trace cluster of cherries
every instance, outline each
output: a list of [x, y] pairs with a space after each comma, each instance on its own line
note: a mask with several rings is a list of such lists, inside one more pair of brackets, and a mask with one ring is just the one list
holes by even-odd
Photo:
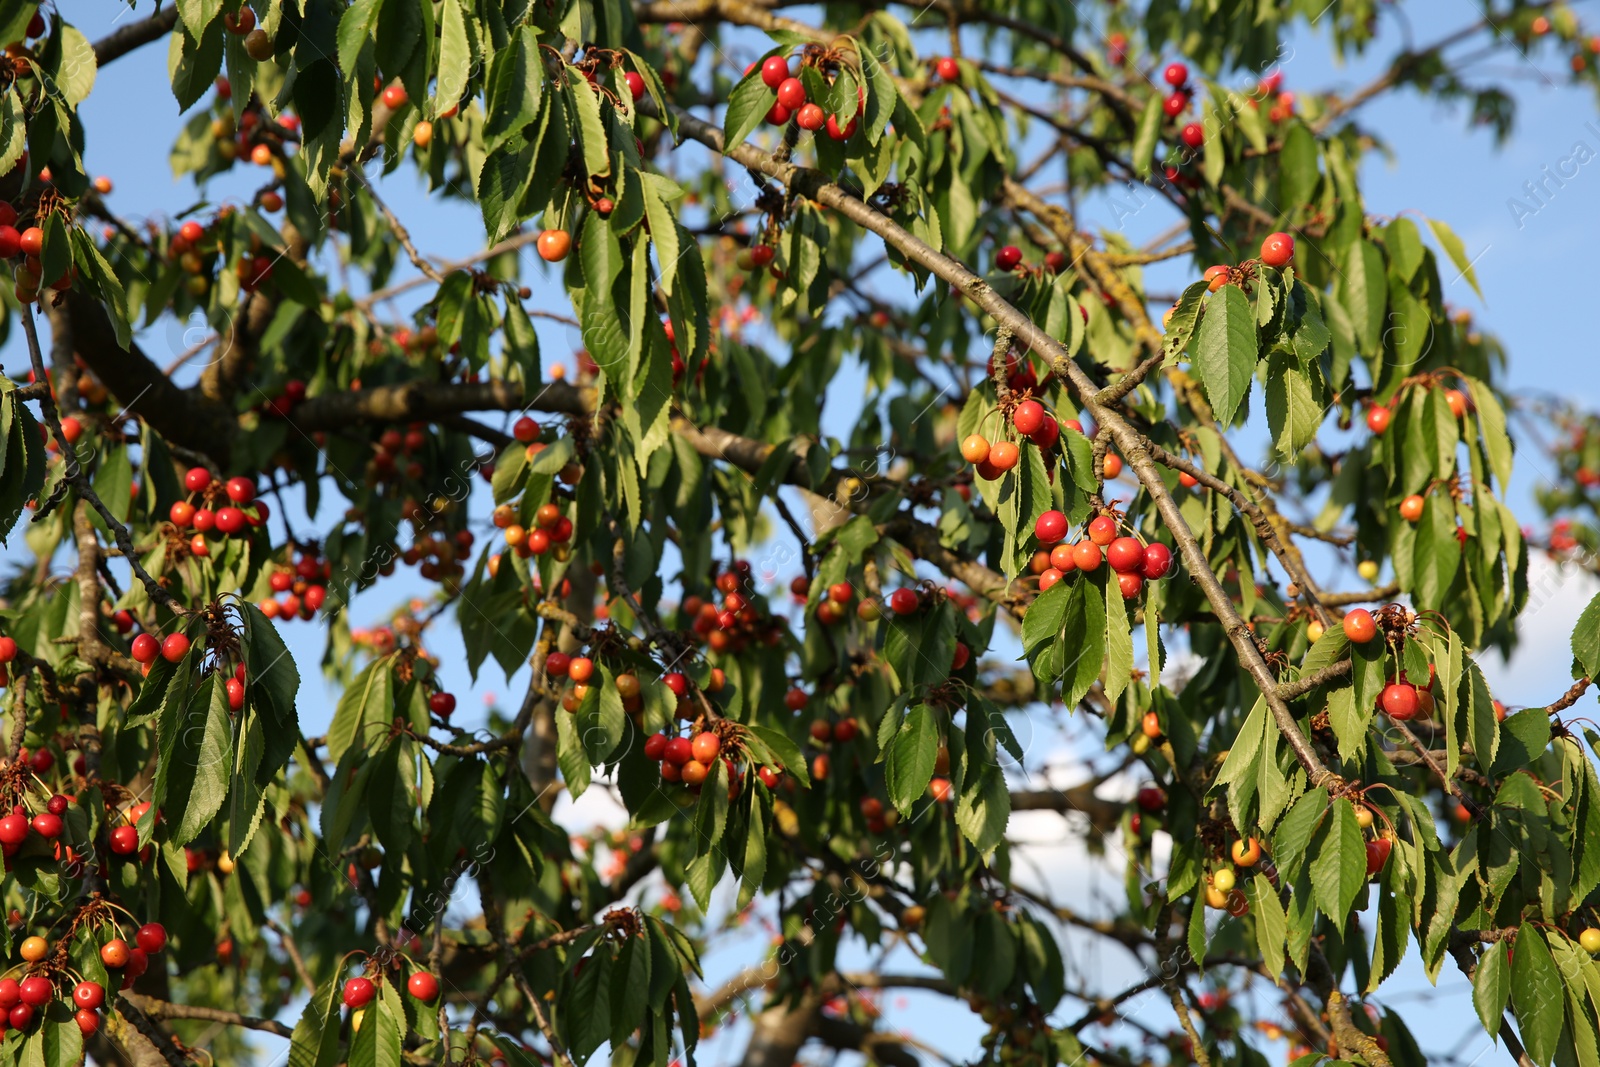
[[[256, 500], [256, 487], [253, 480], [243, 477], [234, 477], [219, 485], [207, 469], [195, 466], [184, 474], [184, 486], [190, 496], [200, 495], [199, 506], [188, 499], [176, 501], [169, 510], [169, 519], [178, 530], [195, 530], [188, 544], [191, 554], [201, 557], [210, 556], [210, 547], [205, 535], [214, 531], [224, 537], [248, 532], [248, 528], [262, 526], [267, 520], [269, 512], [265, 502]], [[212, 508], [224, 496], [227, 502]]]
[[1030, 570], [1038, 575], [1040, 592], [1052, 587], [1073, 571], [1093, 572], [1105, 561], [1117, 575], [1118, 585], [1125, 600], [1135, 597], [1142, 591], [1144, 581], [1165, 579], [1171, 571], [1173, 558], [1170, 548], [1159, 542], [1143, 543], [1136, 536], [1117, 536], [1117, 520], [1110, 514], [1100, 515], [1086, 525], [1084, 538], [1070, 544], [1064, 543], [1069, 523], [1064, 513], [1048, 509], [1035, 522], [1035, 536], [1041, 545], [1050, 546], [1036, 551], [1030, 562]]
[[269, 596], [258, 602], [257, 607], [269, 619], [288, 621], [297, 617], [308, 621], [322, 608], [327, 596], [326, 582], [331, 576], [331, 565], [313, 549], [302, 549], [293, 567], [279, 567], [268, 576], [269, 587], [274, 594], [283, 594], [280, 600]]
[[[1381, 404], [1373, 403], [1368, 406], [1365, 417], [1368, 428], [1374, 435], [1381, 435], [1385, 433], [1392, 421], [1392, 407]], [[1472, 409], [1467, 395], [1459, 389], [1451, 388], [1444, 391], [1446, 402], [1453, 417], [1459, 421]]]
[[[792, 118], [800, 128], [812, 132], [824, 129], [832, 140], [842, 142], [850, 139], [858, 129], [860, 115], [864, 107], [864, 88], [858, 89], [858, 109], [842, 127], [837, 116], [826, 114], [820, 105], [810, 101], [803, 81], [792, 72], [790, 61], [782, 56], [770, 56], [760, 63], [760, 77], [763, 83], [776, 94], [776, 100], [766, 115], [766, 121], [773, 126], [785, 126]], [[757, 63], [750, 63], [743, 72], [747, 77], [757, 69]]]
[[[1293, 259], [1295, 248], [1293, 235], [1283, 232], [1273, 232], [1263, 239], [1258, 258], [1260, 262], [1277, 270], [1285, 266]], [[1226, 265], [1216, 264], [1203, 271], [1203, 278], [1208, 284], [1208, 291], [1215, 293], [1227, 284], [1237, 284], [1246, 275]]]
[[[0, 978], [0, 1035], [9, 1029], [26, 1030], [32, 1025], [37, 1012], [43, 1010], [56, 996], [56, 983], [48, 974], [36, 969], [20, 979], [9, 977]], [[160, 952], [166, 946], [167, 934], [161, 923], [147, 923], [136, 930], [134, 947], [119, 938], [106, 942], [100, 950], [101, 960], [108, 968], [121, 971], [124, 986], [136, 979], [148, 968], [149, 956]], [[74, 1020], [84, 1035], [94, 1034], [102, 1024], [99, 1011], [105, 1004], [105, 989], [99, 982], [81, 979], [73, 987], [69, 1000], [75, 1010]], [[44, 937], [30, 936], [22, 941], [18, 951], [26, 964], [39, 964], [51, 953], [51, 947]]]
[[[1083, 434], [1083, 424], [1077, 419], [1058, 420], [1037, 400], [1028, 398], [1015, 405], [1011, 414], [1011, 425], [1019, 435], [1042, 450], [1048, 450], [1058, 443], [1062, 426]], [[974, 465], [978, 476], [990, 481], [998, 479], [1017, 465], [1021, 457], [1018, 443], [1005, 438], [992, 442], [981, 433], [974, 433], [963, 439], [960, 448], [963, 458]], [[1105, 478], [1116, 478], [1122, 471], [1122, 460], [1115, 454], [1108, 451], [1102, 460]]]
[[761, 611], [752, 594], [751, 568], [747, 561], [740, 560], [717, 576], [714, 585], [723, 598], [719, 602], [691, 594], [684, 599], [680, 608], [681, 617], [690, 620], [691, 631], [714, 652], [738, 654], [755, 641], [775, 648], [782, 640], [784, 632], [782, 622], [776, 617]]
[[[37, 224], [18, 231], [15, 226], [18, 216], [14, 206], [0, 201], [0, 258], [10, 259], [20, 255], [25, 257], [24, 262], [15, 272], [15, 296], [21, 303], [30, 303], [38, 299], [39, 289], [43, 283], [42, 268], [43, 231]], [[75, 273], [71, 266], [58, 278], [48, 283], [49, 288], [59, 291], [70, 289]]]
[[[708, 730], [696, 733], [692, 736], [669, 736], [664, 733], [652, 734], [644, 743], [643, 751], [646, 758], [659, 763], [663, 781], [683, 784], [696, 793], [711, 774], [719, 757], [723, 759], [729, 780], [729, 796], [731, 800], [738, 795], [740, 779], [734, 762], [724, 751], [725, 746], [717, 734]], [[777, 785], [782, 776], [774, 769], [764, 766], [758, 769], [758, 774], [770, 790]]]
[[517, 522], [517, 510], [508, 504], [498, 505], [493, 514], [493, 521], [496, 527], [502, 530], [506, 544], [521, 558], [544, 555], [554, 547], [567, 544], [572, 539], [573, 525], [571, 519], [563, 515], [559, 506], [553, 502], [546, 502], [535, 511], [533, 530], [529, 530]]
[[[377, 986], [371, 979], [357, 976], [346, 980], [342, 990], [343, 1004], [354, 1011], [363, 1009], [373, 1001], [377, 994]], [[412, 972], [407, 980], [407, 991], [413, 998], [426, 1003], [434, 1002], [440, 992], [438, 978], [428, 971], [418, 970]]]

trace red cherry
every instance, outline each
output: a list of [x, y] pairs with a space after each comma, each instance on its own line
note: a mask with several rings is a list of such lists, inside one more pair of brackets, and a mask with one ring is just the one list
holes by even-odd
[[789, 64], [786, 59], [780, 56], [770, 56], [761, 63], [761, 79], [768, 88], [776, 90], [787, 81], [791, 79]]
[[424, 971], [417, 971], [410, 975], [407, 982], [407, 990], [412, 997], [425, 1002], [431, 1002], [437, 998], [439, 991], [439, 983], [437, 978], [431, 973]]
[[211, 484], [212, 476], [207, 469], [199, 467], [189, 469], [185, 474], [184, 479], [185, 488], [191, 492], [198, 492], [204, 490]]
[[838, 742], [849, 742], [857, 736], [859, 731], [859, 726], [855, 718], [845, 718], [834, 724], [832, 731], [833, 739]]
[[47, 811], [34, 816], [31, 824], [34, 831], [47, 840], [53, 840], [59, 837], [64, 828], [63, 820], [58, 816]]
[[1125, 536], [1114, 539], [1106, 550], [1106, 558], [1113, 570], [1119, 573], [1134, 573], [1142, 570], [1144, 562], [1144, 547], [1136, 538]]
[[1142, 590], [1144, 580], [1139, 573], [1121, 572], [1116, 575], [1121, 595], [1125, 600], [1137, 597]]
[[1022, 260], [1023, 256], [1021, 250], [1017, 247], [1010, 244], [1001, 248], [996, 254], [995, 263], [998, 270], [1008, 272], [1015, 270]]
[[18, 1003], [8, 1011], [7, 1019], [12, 1029], [25, 1030], [30, 1026], [34, 1015], [34, 1009], [31, 1005]]
[[125, 824], [114, 828], [109, 835], [109, 842], [111, 850], [114, 854], [127, 856], [135, 852], [138, 847], [138, 832], [134, 826]]
[[664, 734], [656, 733], [647, 738], [643, 746], [643, 753], [646, 759], [652, 762], [658, 762], [663, 758], [669, 740]]
[[169, 511], [169, 520], [180, 529], [189, 527], [192, 523], [197, 509], [189, 502], [180, 500], [173, 503]]
[[781, 775], [772, 768], [767, 766], [762, 766], [758, 771], [758, 776], [762, 782], [769, 790], [777, 787]]
[[1144, 559], [1141, 573], [1146, 580], [1158, 580], [1166, 577], [1170, 570], [1172, 562], [1172, 552], [1166, 545], [1157, 542], [1147, 545], [1144, 550]]
[[920, 608], [920, 599], [913, 590], [906, 588], [898, 588], [890, 595], [889, 604], [892, 610], [898, 615], [905, 616], [915, 613]]
[[1188, 79], [1188, 69], [1183, 63], [1173, 62], [1166, 67], [1163, 74], [1164, 81], [1170, 86], [1175, 88], [1186, 83]]
[[1035, 536], [1041, 544], [1053, 545], [1061, 541], [1065, 536], [1068, 524], [1066, 516], [1061, 512], [1054, 510], [1048, 510], [1041, 514], [1035, 523]]
[[1180, 132], [1180, 138], [1185, 145], [1192, 149], [1198, 149], [1204, 144], [1205, 136], [1202, 125], [1198, 123], [1187, 123]]
[[664, 754], [666, 761], [670, 764], [681, 766], [693, 759], [692, 743], [689, 739], [681, 737], [674, 737], [667, 742]]
[[1375, 434], [1382, 435], [1389, 425], [1392, 417], [1390, 409], [1381, 405], [1373, 405], [1368, 408], [1366, 416], [1367, 427]]
[[170, 662], [176, 663], [186, 655], [190, 647], [190, 641], [188, 637], [179, 633], [174, 633], [168, 635], [161, 643], [161, 655]]
[[1386, 686], [1380, 697], [1382, 708], [1391, 718], [1404, 721], [1416, 716], [1420, 703], [1416, 687], [1408, 683], [1396, 682]]
[[11, 259], [20, 253], [20, 233], [9, 223], [0, 224], [0, 259]]
[[1176, 118], [1187, 109], [1189, 102], [1189, 94], [1182, 92], [1174, 92], [1163, 100], [1163, 112], [1169, 118]]
[[766, 116], [766, 120], [770, 125], [781, 126], [787, 124], [791, 117], [792, 111], [776, 101], [769, 110]]
[[1136, 803], [1143, 812], [1153, 814], [1161, 812], [1165, 807], [1167, 799], [1164, 791], [1155, 786], [1147, 786], [1138, 790], [1136, 797]]
[[87, 980], [78, 983], [74, 988], [72, 996], [74, 1001], [78, 1008], [92, 1011], [100, 1007], [104, 1002], [104, 989], [98, 982]]
[[792, 112], [802, 107], [807, 101], [807, 94], [803, 83], [798, 78], [788, 77], [777, 87], [776, 96], [778, 104]]
[[1346, 614], [1342, 622], [1343, 629], [1348, 639], [1353, 643], [1364, 644], [1370, 641], [1376, 636], [1377, 628], [1374, 618], [1366, 609], [1356, 608]]
[[392, 110], [397, 110], [405, 106], [409, 101], [408, 94], [402, 85], [396, 84], [385, 87], [381, 97], [385, 106]]
[[721, 751], [721, 742], [716, 734], [708, 732], [702, 732], [695, 736], [691, 744], [692, 758], [709, 766]]
[[1112, 543], [1116, 538], [1117, 525], [1115, 519], [1108, 515], [1102, 515], [1091, 521], [1087, 527], [1088, 539], [1096, 545], [1103, 547]]
[[79, 1008], [74, 1014], [74, 1019], [81, 1033], [86, 1036], [94, 1034], [99, 1028], [101, 1020], [99, 1014], [92, 1010]]
[[119, 937], [105, 943], [100, 950], [101, 961], [107, 968], [118, 969], [126, 966], [130, 958], [130, 948], [124, 940]]
[[1366, 872], [1369, 877], [1381, 871], [1386, 864], [1392, 851], [1393, 843], [1389, 838], [1380, 838], [1368, 842], [1366, 846]]
[[217, 510], [215, 517], [216, 529], [224, 535], [231, 535], [243, 529], [247, 524], [244, 513], [240, 509], [230, 506], [225, 506]]
[[[147, 971], [149, 963], [148, 955], [144, 950], [135, 947], [128, 949], [128, 960], [124, 974], [125, 982], [132, 982], [142, 975]], [[225, 941], [224, 945], [231, 944], [231, 941]]]
[[1046, 413], [1042, 405], [1034, 400], [1027, 400], [1017, 406], [1013, 414], [1013, 424], [1019, 433], [1030, 436], [1035, 433], [1043, 426]]
[[8, 1011], [20, 1001], [19, 983], [15, 978], [9, 978], [0, 979], [0, 1011]]
[[53, 984], [49, 978], [35, 974], [22, 979], [19, 986], [20, 997], [22, 1004], [37, 1008], [46, 1005], [53, 998], [54, 992]]
[[18, 647], [16, 641], [8, 636], [0, 637], [0, 664], [9, 663], [13, 661], [16, 655]]
[[826, 114], [820, 106], [814, 103], [807, 103], [798, 110], [795, 120], [798, 126], [805, 130], [814, 132], [824, 127], [826, 120]]
[[637, 100], [643, 97], [646, 93], [646, 85], [642, 76], [635, 72], [629, 70], [625, 75], [625, 81], [627, 85], [632, 99]]
[[942, 81], [954, 83], [960, 80], [960, 67], [958, 61], [952, 57], [947, 56], [939, 59], [936, 64], [935, 69], [937, 75]]
[[1060, 426], [1054, 416], [1046, 414], [1040, 428], [1029, 435], [1030, 440], [1041, 449], [1047, 450], [1054, 447], [1060, 436]]
[[253, 480], [242, 477], [235, 477], [228, 480], [225, 487], [227, 496], [236, 503], [243, 504], [252, 501], [256, 494], [256, 487]]
[[563, 677], [568, 674], [572, 658], [569, 654], [556, 651], [549, 653], [546, 659], [545, 668], [548, 677]]
[[204, 507], [194, 509], [190, 523], [197, 532], [202, 534], [207, 533], [214, 529], [216, 524], [215, 513], [209, 509]]
[[14, 812], [0, 819], [0, 843], [9, 848], [14, 848], [21, 845], [27, 838], [30, 831], [30, 823], [26, 816], [19, 812]]
[[1051, 588], [1062, 580], [1064, 575], [1061, 570], [1053, 566], [1048, 566], [1039, 574], [1039, 589], [1041, 593]]
[[353, 1009], [363, 1008], [373, 1000], [376, 994], [376, 988], [370, 980], [362, 977], [348, 979], [343, 988], [343, 1001], [346, 1006]]
[[[1020, 457], [1020, 453], [1017, 445], [1009, 441], [999, 441], [992, 444], [986, 462], [998, 473], [1003, 473], [1012, 469], [1017, 463]], [[982, 469], [980, 465], [980, 474]]]
[[1264, 264], [1276, 268], [1281, 268], [1290, 262], [1294, 254], [1294, 238], [1285, 232], [1273, 232], [1263, 240], [1259, 258]]
[[244, 705], [245, 691], [243, 683], [235, 678], [230, 678], [225, 682], [225, 687], [228, 703], [231, 710], [236, 711], [242, 710]]
[[1073, 562], [1077, 569], [1086, 572], [1092, 572], [1099, 567], [1103, 559], [1101, 547], [1090, 541], [1080, 541], [1071, 547]]
[[455, 709], [457, 701], [453, 694], [446, 692], [435, 692], [429, 696], [428, 701], [430, 711], [443, 717], [448, 717]]
[[179, 236], [191, 246], [201, 241], [204, 236], [204, 228], [198, 221], [190, 220], [183, 223], [180, 227]]
[[56, 794], [51, 796], [47, 802], [47, 810], [52, 814], [58, 816], [63, 816], [71, 804], [67, 797], [60, 794]]
[[1403, 499], [1398, 510], [1401, 518], [1413, 524], [1421, 518], [1425, 504], [1424, 498], [1420, 495], [1414, 494]]
[[151, 663], [161, 651], [161, 645], [157, 638], [150, 634], [144, 633], [134, 638], [131, 647], [131, 655], [134, 660], [141, 663]]

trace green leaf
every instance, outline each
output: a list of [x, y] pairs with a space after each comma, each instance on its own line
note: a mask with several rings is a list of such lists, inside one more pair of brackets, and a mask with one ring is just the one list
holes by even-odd
[[169, 77], [180, 111], [185, 111], [212, 89], [214, 80], [220, 70], [223, 56], [223, 27], [220, 20], [213, 20], [198, 41], [189, 34], [180, 30], [171, 34], [168, 59]]
[[1106, 567], [1101, 572], [1105, 588], [1106, 634], [1106, 661], [1104, 673], [1105, 692], [1108, 700], [1117, 701], [1131, 681], [1133, 665], [1133, 650], [1128, 610], [1122, 597], [1120, 584]]
[[930, 783], [936, 762], [939, 737], [934, 711], [920, 703], [910, 709], [902, 721], [898, 732], [888, 747], [885, 772], [890, 799], [903, 814], [909, 814]]
[[1292, 216], [1307, 207], [1320, 178], [1318, 167], [1319, 153], [1315, 136], [1303, 123], [1295, 121], [1284, 135], [1279, 157], [1279, 198], [1280, 210]]
[[1142, 177], [1149, 176], [1154, 163], [1154, 152], [1163, 117], [1163, 100], [1160, 94], [1151, 94], [1138, 123], [1131, 154], [1131, 161], [1136, 174]]
[[27, 140], [27, 130], [24, 113], [19, 95], [14, 85], [0, 97], [0, 173], [10, 173], [25, 152]]
[[505, 46], [496, 52], [490, 66], [486, 87], [484, 140], [485, 148], [491, 150], [503, 144], [534, 120], [538, 113], [544, 81], [544, 72], [539, 52], [537, 33], [532, 26], [523, 25]]
[[1344, 922], [1366, 878], [1366, 845], [1351, 802], [1343, 797], [1333, 802], [1329, 818], [1323, 822], [1311, 845], [1311, 869], [1318, 907], [1338, 924]]
[[956, 821], [965, 837], [982, 853], [988, 854], [1002, 842], [1011, 810], [1010, 795], [1003, 775], [998, 766], [990, 763], [982, 766], [977, 774], [969, 777], [956, 808]]
[[434, 114], [444, 111], [458, 104], [465, 90], [471, 69], [476, 56], [474, 40], [466, 19], [462, 0], [442, 0], [439, 13], [440, 41], [437, 69], [438, 73], [434, 91]]
[[1449, 225], [1439, 220], [1427, 219], [1428, 224], [1434, 236], [1455, 266], [1460, 276], [1465, 278], [1481, 300], [1482, 295], [1472, 262], [1466, 254], [1464, 244]]
[[1571, 647], [1574, 660], [1582, 669], [1583, 675], [1592, 678], [1600, 677], [1600, 595], [1596, 595], [1585, 607], [1574, 627], [1571, 637]]
[[378, 23], [386, 0], [355, 0], [344, 12], [340, 18], [337, 33], [337, 46], [339, 67], [346, 72], [354, 72], [357, 68], [357, 59], [360, 52], [368, 43], [376, 39]]
[[876, 145], [887, 127], [894, 110], [898, 94], [892, 74], [871, 49], [858, 46], [865, 87], [864, 122], [863, 131], [869, 144]]
[[1493, 942], [1479, 958], [1473, 978], [1473, 1004], [1486, 1031], [1492, 1034], [1498, 1034], [1511, 991], [1511, 968], [1506, 959], [1506, 942]]
[[[1045, 642], [1054, 640], [1060, 632], [1073, 588], [1073, 583], [1058, 582], [1029, 604], [1023, 618], [1021, 632], [1024, 651], [1029, 652]], [[1597, 610], [1596, 625], [1597, 654], [1600, 654], [1600, 610]], [[1600, 605], [1599, 596], [1591, 606]]]
[[1474, 378], [1464, 376], [1477, 414], [1480, 436], [1490, 468], [1502, 493], [1509, 489], [1513, 461], [1512, 443], [1508, 434], [1505, 413], [1494, 393], [1486, 384]]
[[807, 763], [798, 745], [786, 734], [774, 728], [753, 723], [749, 728], [752, 733], [764, 743], [778, 761], [782, 770], [798, 779], [803, 787], [809, 788], [810, 782]]
[[1416, 522], [1412, 569], [1412, 593], [1419, 609], [1436, 609], [1440, 607], [1460, 567], [1462, 554], [1461, 542], [1457, 538], [1456, 506], [1446, 493], [1436, 492], [1425, 496], [1423, 516]]
[[578, 128], [579, 139], [587, 172], [590, 176], [603, 176], [610, 173], [610, 151], [601, 110], [600, 99], [594, 87], [585, 79], [577, 78], [568, 81], [568, 93], [579, 121]]
[[1249, 390], [1258, 355], [1254, 309], [1240, 287], [1229, 285], [1213, 294], [1208, 302], [1194, 342], [1194, 363], [1219, 422], [1224, 426], [1229, 425]]
[[59, 27], [61, 54], [56, 77], [56, 85], [69, 107], [76, 108], [88, 97], [95, 83], [97, 71], [97, 61], [94, 49], [83, 33], [70, 24], [61, 23]]
[[163, 744], [163, 757], [155, 770], [159, 782], [154, 788], [155, 795], [163, 798], [160, 805], [176, 845], [186, 845], [206, 829], [226, 799], [232, 763], [232, 724], [223, 676], [219, 671], [191, 702], [181, 721], [173, 725], [178, 731], [170, 750]]
[[1340, 281], [1341, 300], [1355, 327], [1358, 347], [1363, 354], [1373, 359], [1381, 348], [1388, 289], [1382, 253], [1370, 240], [1359, 240], [1351, 246]]
[[1521, 926], [1515, 941], [1511, 967], [1511, 985], [1512, 1001], [1520, 1033], [1529, 1056], [1540, 1067], [1548, 1067], [1554, 1057], [1564, 1021], [1564, 994], [1561, 976], [1537, 927], [1525, 922]]
[[757, 61], [750, 74], [744, 77], [729, 95], [724, 121], [724, 153], [743, 143], [748, 136], [762, 121], [777, 99], [774, 90], [766, 86], [760, 75], [761, 59]]
[[1265, 405], [1269, 428], [1275, 448], [1280, 456], [1291, 459], [1317, 435], [1324, 411], [1308, 374], [1302, 370], [1297, 356], [1275, 351], [1268, 358], [1268, 370], [1265, 391]]

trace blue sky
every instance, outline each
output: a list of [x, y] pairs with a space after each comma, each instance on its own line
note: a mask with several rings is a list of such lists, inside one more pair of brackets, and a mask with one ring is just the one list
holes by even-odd
[[[1600, 114], [1591, 90], [1570, 87], [1564, 55], [1525, 57], [1508, 50], [1482, 71], [1510, 89], [1518, 101], [1518, 124], [1508, 144], [1497, 149], [1488, 130], [1469, 128], [1461, 110], [1433, 106], [1408, 93], [1382, 97], [1359, 112], [1360, 122], [1394, 150], [1392, 161], [1374, 153], [1361, 174], [1368, 212], [1381, 217], [1414, 210], [1452, 224], [1473, 256], [1486, 305], [1460, 280], [1447, 289], [1447, 299], [1472, 310], [1486, 329], [1499, 335], [1511, 353], [1510, 388], [1551, 392], [1593, 407], [1600, 399], [1600, 376], [1582, 371], [1593, 347], [1591, 318], [1593, 243], [1600, 230], [1600, 164], [1587, 161], [1536, 205], [1523, 188], [1567, 160], [1600, 156]], [[182, 120], [166, 87], [164, 42], [144, 48], [102, 71], [84, 110], [89, 171], [113, 178], [112, 208], [137, 221], [187, 208], [199, 199], [191, 183], [172, 178], [166, 152]], [[1514, 704], [1545, 703], [1566, 685], [1566, 632], [1593, 589], [1592, 581], [1542, 564], [1534, 572], [1535, 601], [1525, 619], [1525, 649], [1511, 664], [1488, 664], [1494, 686]], [[482, 228], [474, 207], [428, 198], [420, 181], [404, 168], [380, 187], [424, 252], [449, 260], [480, 249]], [[1016, 836], [1038, 843], [1025, 856], [1039, 868], [1038, 883], [1063, 899], [1119, 894], [1116, 878], [1083, 874], [1085, 858], [1066, 843], [1053, 814], [1019, 817]], [[912, 1030], [954, 1057], [970, 1055], [980, 1031], [975, 1018], [937, 998], [910, 994], [903, 1009], [892, 993], [885, 996], [892, 1025]], [[1353, 89], [1374, 76], [1385, 53], [1341, 67], [1330, 61], [1325, 40], [1305, 31], [1294, 34], [1284, 68], [1286, 90]], [[1455, 980], [1453, 993], [1433, 1009], [1404, 1011], [1429, 1050], [1447, 1049], [1467, 1032], [1464, 1063], [1489, 1048]], [[1386, 44], [1395, 43], [1404, 22], [1421, 45], [1477, 16], [1472, 5], [1432, 1], [1382, 8]], [[458, 636], [445, 629], [430, 644], [445, 660], [445, 678], [462, 698], [458, 719], [471, 724], [489, 695], [514, 691], [490, 664], [475, 689], [465, 674]], [[301, 708], [307, 734], [320, 733], [331, 706], [313, 669], [323, 652], [320, 627], [296, 623], [285, 630], [304, 677]], [[1075, 725], [1058, 734], [1039, 728], [1029, 765], [1078, 766], [1088, 732]], [[59, 6], [93, 40], [130, 18], [119, 4], [73, 0]], [[407, 577], [357, 601], [352, 623], [364, 626], [424, 589]], [[862, 393], [860, 375], [846, 373], [830, 398], [829, 430], [842, 435], [853, 425]], [[185, 324], [167, 322], [143, 332], [139, 343], [163, 365], [195, 340]], [[1096, 959], [1084, 945], [1072, 957], [1079, 974], [1102, 975], [1108, 992], [1140, 975], [1127, 959]], [[1512, 505], [1531, 517], [1533, 488], [1550, 464], [1527, 448], [1518, 454]], [[212, 203], [249, 196], [262, 172], [243, 165], [207, 190]], [[1175, 292], [1198, 271], [1181, 260], [1149, 271], [1151, 290]], [[1155, 206], [1126, 220], [1127, 233], [1137, 242], [1165, 229], [1175, 220]], [[539, 323], [547, 361], [569, 358], [579, 339], [561, 327]], [[538, 286], [544, 267], [530, 253], [522, 261], [541, 307], [567, 311], [557, 286]], [[759, 936], [712, 959], [712, 976], [727, 973], [755, 958]], [[1085, 203], [1079, 226], [1115, 228], [1120, 217], [1109, 198]], [[1399, 1002], [1427, 984], [1409, 965], [1382, 999]], [[765, 47], [751, 34], [733, 34], [729, 51], [740, 66]], [[6, 373], [21, 378], [27, 359], [14, 339], [0, 354]], [[908, 288], [884, 271], [871, 282], [887, 298], [902, 299]], [[736, 1036], [710, 1047], [712, 1062], [735, 1061], [742, 1047]], [[573, 815], [573, 823], [615, 817], [597, 800]], [[408, 313], [431, 294], [425, 285], [394, 306], [394, 315]], [[918, 42], [933, 55], [940, 49], [941, 29]], [[1149, 1007], [1151, 1026], [1166, 1027], [1160, 1006]], [[909, 967], [908, 950], [900, 948], [893, 967]], [[1060, 1014], [1069, 1019], [1082, 1007], [1068, 1001]], [[1519, 219], [1508, 203], [1515, 197], [1526, 206]], [[1258, 987], [1253, 994], [1272, 1004], [1271, 990]], [[1065, 785], [1071, 769], [1048, 780]], [[18, 559], [15, 547], [0, 559]]]

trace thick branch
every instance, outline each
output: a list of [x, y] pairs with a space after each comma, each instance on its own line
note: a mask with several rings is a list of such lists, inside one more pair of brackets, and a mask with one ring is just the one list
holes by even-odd
[[176, 26], [178, 17], [176, 5], [163, 9], [159, 9], [149, 17], [122, 27], [95, 42], [93, 46], [97, 65], [102, 67], [128, 53], [169, 33]]

